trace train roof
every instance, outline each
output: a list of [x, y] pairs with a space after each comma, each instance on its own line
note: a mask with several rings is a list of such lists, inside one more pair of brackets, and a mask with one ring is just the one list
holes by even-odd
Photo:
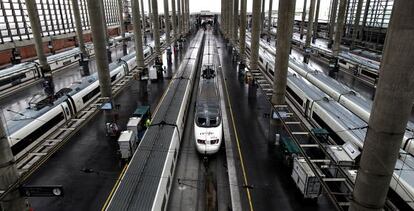
[[51, 55], [47, 57], [47, 61], [49, 64], [54, 62], [57, 61], [64, 59], [68, 57], [72, 57], [74, 55], [79, 54], [81, 53], [79, 48], [77, 47], [76, 47], [69, 50], [64, 50], [66, 51], [57, 54]]
[[214, 37], [211, 34], [211, 32], [206, 32], [206, 36], [205, 41], [203, 54], [202, 63], [204, 65], [214, 65], [215, 63], [215, 59], [217, 47], [216, 44]]
[[[128, 61], [135, 58], [136, 56], [136, 51], [132, 51], [132, 52], [120, 58], [120, 60], [127, 61]], [[147, 48], [149, 47], [147, 47], [142, 50], [145, 50]]]
[[292, 83], [295, 86], [303, 92], [304, 92], [307, 97], [314, 101], [316, 101], [321, 100], [325, 98], [328, 99], [328, 96], [313, 85], [308, 82], [308, 81], [303, 79], [295, 74], [292, 74], [292, 72], [289, 72], [288, 75], [288, 82]]
[[220, 103], [220, 99], [217, 86], [217, 79], [215, 78], [209, 79], [205, 79], [201, 78], [199, 83], [199, 87], [197, 99], [197, 105], [206, 105], [204, 104], [211, 105], [217, 105], [219, 108]]
[[313, 100], [319, 104], [327, 111], [338, 118], [344, 121], [345, 125], [349, 124], [349, 128], [363, 127], [367, 124], [361, 119], [340, 104], [338, 102], [334, 101], [330, 98], [323, 92], [306, 80], [293, 75], [289, 72], [288, 80], [308, 96], [312, 100]]
[[[219, 61], [217, 61], [218, 54], [217, 53], [217, 47], [215, 39], [212, 35], [211, 31], [206, 31], [206, 34], [204, 47], [202, 64], [201, 71], [202, 71], [198, 87], [198, 94], [196, 104], [196, 115], [211, 116], [218, 116], [221, 114], [220, 107], [220, 98], [218, 90], [217, 71], [216, 66]], [[207, 68], [212, 68], [213, 71], [206, 71]]]
[[346, 97], [350, 99], [351, 100], [359, 106], [365, 110], [369, 112], [371, 111], [373, 103], [372, 100], [368, 99], [365, 98], [354, 92], [350, 92], [352, 93], [346, 95]]
[[[366, 129], [364, 128], [367, 124], [361, 119], [337, 102], [332, 100], [323, 92], [306, 80], [302, 78], [296, 77], [290, 74], [288, 77], [289, 82], [293, 84], [308, 96], [312, 100], [316, 103], [327, 112], [328, 112], [330, 116], [336, 118], [330, 118], [334, 120], [332, 121], [339, 120], [337, 121], [343, 128], [347, 128], [349, 130], [344, 130], [343, 132], [347, 131], [353, 134], [359, 141], [363, 142], [365, 138]], [[339, 131], [334, 131], [339, 133]]]
[[367, 130], [365, 127], [367, 126], [367, 123], [361, 119], [337, 102], [335, 101], [322, 101], [317, 103], [326, 111], [330, 113], [331, 117], [334, 117], [333, 121], [338, 120], [337, 122], [344, 128], [346, 128], [342, 131], [334, 131], [338, 133], [338, 134], [346, 132], [352, 133], [360, 142], [361, 146], [365, 139], [366, 134]]
[[38, 118], [49, 111], [51, 109], [57, 106], [61, 103], [67, 99], [67, 97], [66, 96], [62, 96], [56, 100], [50, 105], [48, 105], [39, 110], [29, 108], [29, 107], [22, 112], [17, 113], [13, 115], [11, 119], [6, 120], [7, 129], [9, 134], [10, 135], [31, 122]]
[[380, 66], [379, 62], [368, 59], [348, 52], [343, 51], [338, 54], [342, 57], [358, 64], [362, 64], [362, 65], [367, 67], [371, 69], [370, 70], [374, 72], [378, 72]]
[[296, 60], [296, 58], [290, 58], [291, 62], [293, 62], [301, 68], [305, 70], [311, 74], [320, 81], [330, 88], [338, 93], [343, 95], [350, 99], [360, 107], [365, 110], [369, 112], [371, 110], [372, 104], [372, 100], [363, 97], [357, 92], [351, 89], [345, 85], [333, 79], [322, 72], [318, 71], [320, 70], [315, 70], [305, 65], [301, 62]]
[[22, 72], [26, 72], [32, 70], [36, 68], [36, 63], [32, 62], [26, 62], [20, 64], [14, 65], [10, 67], [0, 70], [0, 78], [2, 78], [17, 74]]
[[344, 93], [354, 92], [353, 90], [344, 85], [333, 79], [321, 72], [317, 71], [313, 71], [309, 74], [315, 75], [313, 76], [317, 78], [321, 81], [326, 85], [330, 87], [336, 91], [340, 94], [346, 94]]
[[[19, 112], [19, 114], [14, 115], [12, 119], [6, 120], [8, 128], [10, 135], [27, 124], [33, 121], [41, 116], [67, 99], [67, 96], [62, 96], [53, 102], [53, 104], [46, 106], [42, 109], [38, 110], [28, 107], [24, 110]], [[72, 84], [68, 89], [72, 90], [67, 94], [72, 96], [89, 86], [91, 84], [98, 80], [98, 73], [96, 72], [89, 76], [83, 78], [78, 82]], [[119, 67], [122, 64], [118, 62], [114, 62], [109, 64], [109, 70], [112, 71]], [[126, 55], [122, 58], [128, 58]], [[133, 57], [128, 59], [133, 59]]]

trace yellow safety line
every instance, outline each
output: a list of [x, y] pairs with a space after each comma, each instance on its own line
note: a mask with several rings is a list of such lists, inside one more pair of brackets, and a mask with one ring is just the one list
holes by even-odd
[[[235, 132], [236, 141], [241, 164], [244, 181], [245, 185], [248, 185], [247, 175], [245, 169], [244, 163], [243, 160], [244, 160], [242, 155], [239, 141], [238, 134], [235, 124], [232, 108], [231, 102], [229, 96], [226, 80], [225, 80], [223, 76], [223, 81], [224, 81], [227, 98], [227, 99], [229, 103], [230, 113], [232, 121], [233, 128]], [[250, 208], [251, 211], [255, 210], [253, 208], [251, 196], [249, 188], [246, 188], [246, 192]], [[223, 75], [224, 77], [224, 74]]]
[[118, 177], [118, 178], [110, 193], [107, 198], [101, 210], [102, 211], [106, 210], [107, 206], [108, 206], [109, 202], [113, 195], [115, 190], [116, 190], [121, 180], [121, 178], [124, 174], [128, 166], [128, 164], [126, 164]]

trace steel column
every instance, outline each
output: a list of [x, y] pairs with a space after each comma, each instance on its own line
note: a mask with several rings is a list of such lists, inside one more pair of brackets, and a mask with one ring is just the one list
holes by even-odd
[[333, 51], [333, 53], [334, 57], [338, 57], [340, 49], [341, 42], [344, 25], [345, 19], [345, 13], [347, 2], [347, 0], [340, 0], [340, 2], [338, 14], [338, 20], [336, 25], [335, 38], [332, 51]]
[[295, 9], [296, 0], [290, 0], [288, 1], [279, 1], [278, 18], [277, 27], [278, 25], [276, 51], [277, 53], [275, 59], [273, 90], [273, 95], [271, 100], [273, 105], [281, 105], [285, 104], [285, 97], [287, 81], [287, 77], [289, 57], [293, 28]]
[[240, 20], [240, 25], [239, 30], [240, 36], [239, 41], [240, 55], [241, 63], [245, 64], [246, 52], [245, 53], [246, 37], [246, 32], [247, 16], [246, 12], [247, 0], [239, 0], [241, 1]]
[[105, 97], [112, 101], [111, 82], [108, 63], [108, 56], [106, 52], [106, 47], [107, 41], [106, 43], [105, 29], [103, 19], [104, 19], [102, 11], [103, 5], [102, 7], [103, 2], [94, 0], [87, 0], [87, 4], [89, 13], [89, 17], [90, 21], [95, 54], [97, 71], [98, 71], [98, 75], [100, 87], [101, 97]]
[[40, 21], [36, 5], [36, 1], [29, 0], [25, 0], [26, 5], [32, 31], [34, 42], [35, 40], [35, 47], [38, 58], [39, 59], [39, 63], [41, 67], [43, 72], [50, 72], [50, 67], [48, 63], [47, 64], [47, 59], [43, 50], [43, 44], [41, 30]]
[[167, 44], [170, 44], [170, 26], [169, 9], [168, 0], [164, 0], [164, 15], [165, 25], [166, 41]]
[[302, 12], [302, 17], [300, 27], [300, 39], [303, 39], [304, 33], [305, 23], [306, 17], [307, 1], [308, 0], [304, 0], [304, 4]]
[[260, 20], [260, 11], [261, 1], [259, 0], [255, 0], [257, 1], [253, 1], [253, 5], [252, 10], [253, 8], [252, 21], [251, 44], [251, 50], [250, 69], [252, 70], [256, 70], [259, 68], [258, 63], [259, 46], [260, 36]]
[[155, 47], [155, 51], [156, 55], [160, 60], [162, 55], [161, 56], [160, 39], [160, 35], [159, 31], [160, 31], [159, 27], [159, 23], [158, 8], [157, 0], [152, 0], [152, 5], [153, 23], [153, 36]]
[[318, 37], [318, 23], [319, 19], [320, 7], [320, 1], [322, 0], [317, 0], [317, 4], [316, 9], [315, 18], [314, 22], [313, 35], [312, 43], [315, 43], [315, 41]]
[[142, 42], [141, 25], [140, 10], [140, 6], [137, 0], [132, 0], [131, 2], [132, 16], [133, 28], [135, 36], [135, 45], [136, 55], [137, 67], [142, 70], [144, 67], [143, 45]]

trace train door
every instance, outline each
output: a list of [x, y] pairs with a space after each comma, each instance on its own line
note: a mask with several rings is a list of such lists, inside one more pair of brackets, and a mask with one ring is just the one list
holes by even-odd
[[69, 95], [67, 95], [68, 99], [66, 100], [67, 102], [68, 107], [71, 114], [71, 116], [75, 116], [77, 112], [76, 106], [74, 101], [72, 97]]
[[305, 107], [304, 112], [305, 118], [309, 117], [307, 116], [310, 115], [311, 112], [310, 109], [311, 111], [310, 107], [310, 103], [308, 99], [307, 99], [305, 103], [305, 105], [304, 109]]
[[129, 68], [130, 70], [128, 62], [125, 62], [124, 60], [123, 68], [125, 77], [127, 75], [129, 75]]
[[65, 121], [66, 122], [71, 118], [71, 114], [70, 109], [69, 109], [67, 100], [66, 99], [65, 103], [61, 103], [60, 105], [62, 109], [64, 115]]

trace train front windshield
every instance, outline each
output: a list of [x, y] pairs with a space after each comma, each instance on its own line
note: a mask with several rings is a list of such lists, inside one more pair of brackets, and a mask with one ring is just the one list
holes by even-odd
[[196, 123], [198, 127], [207, 127], [205, 128], [212, 127], [216, 127], [220, 125], [221, 120], [218, 109], [215, 109], [207, 111], [198, 113], [196, 116]]

